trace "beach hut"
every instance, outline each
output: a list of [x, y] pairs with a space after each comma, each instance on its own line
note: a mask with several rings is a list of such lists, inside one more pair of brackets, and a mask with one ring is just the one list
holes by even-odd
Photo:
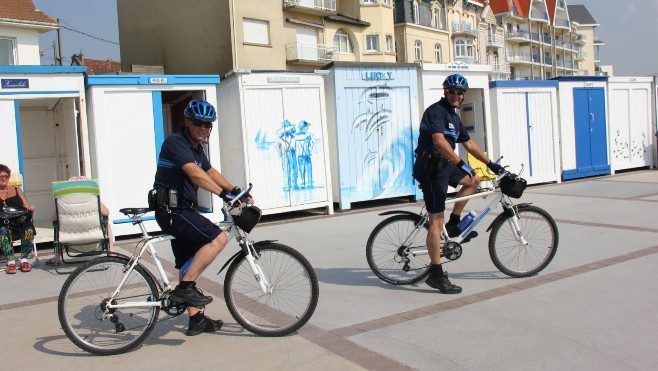
[[218, 87], [219, 134], [223, 174], [235, 184], [254, 183], [253, 195], [264, 214], [270, 214], [317, 208], [323, 208], [327, 214], [333, 213], [333, 207], [327, 137], [324, 89], [324, 71], [261, 71], [241, 70], [230, 73]]
[[[115, 224], [112, 228], [115, 236], [140, 233], [138, 229], [118, 210], [127, 207], [145, 207], [147, 203], [147, 192], [152, 188], [160, 149], [164, 138], [184, 125], [183, 110], [191, 99], [205, 99], [213, 105], [217, 105], [216, 88], [220, 80], [218, 75], [91, 75], [86, 78], [87, 94], [87, 107], [90, 137], [91, 176], [100, 180], [101, 198], [110, 210], [110, 221]], [[222, 200], [199, 188], [199, 210], [213, 221], [224, 220], [221, 212]], [[214, 129], [211, 133], [205, 147], [207, 155], [214, 167], [221, 171], [218, 130]], [[160, 230], [151, 214], [144, 217], [148, 231]]]
[[343, 210], [352, 208], [350, 203], [403, 196], [416, 197], [417, 186], [411, 176], [419, 121], [418, 100], [417, 66], [412, 64], [337, 62], [333, 62], [322, 68], [329, 71], [326, 86], [327, 115], [332, 174], [333, 196]]
[[562, 76], [550, 80], [558, 81], [558, 103], [560, 115], [560, 130], [562, 173], [562, 179], [567, 180], [607, 174], [611, 174], [610, 158], [608, 151], [608, 141], [607, 76]]
[[[52, 182], [66, 179], [70, 176], [89, 171], [90, 164], [85, 101], [84, 79], [85, 67], [71, 66], [0, 66], [0, 131], [3, 137], [3, 143], [0, 149], [0, 162], [9, 166], [13, 172], [22, 174], [24, 191], [30, 203], [38, 206], [34, 219], [38, 230], [37, 241], [41, 243], [42, 237], [52, 235], [52, 217], [55, 207], [51, 189]], [[45, 228], [45, 233], [39, 229]]]
[[509, 166], [510, 171], [518, 172], [523, 165], [524, 171], [522, 175], [530, 184], [561, 181], [559, 138], [559, 118], [557, 102], [557, 81], [547, 80], [522, 80], [504, 81], [490, 81], [491, 111], [492, 122], [491, 127], [491, 133], [493, 145], [492, 158], [503, 156], [502, 164]]
[[653, 148], [655, 129], [652, 118], [652, 87], [653, 79], [649, 77], [608, 77], [609, 136], [609, 151], [611, 159], [611, 169], [613, 173], [619, 170], [654, 166]]

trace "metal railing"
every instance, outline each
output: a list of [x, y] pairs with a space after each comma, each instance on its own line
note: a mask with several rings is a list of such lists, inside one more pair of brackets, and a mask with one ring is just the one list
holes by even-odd
[[285, 8], [296, 7], [302, 8], [324, 12], [336, 12], [336, 0], [284, 0], [283, 3]]
[[511, 69], [509, 63], [505, 62], [501, 62], [497, 60], [491, 59], [490, 58], [487, 62], [488, 65], [491, 66], [491, 71], [495, 73], [510, 73]]
[[507, 54], [507, 60], [511, 62], [528, 62], [528, 63], [532, 62], [532, 58], [530, 53], [516, 53], [512, 52]]
[[539, 19], [543, 20], [548, 21], [548, 13], [546, 12], [534, 9], [532, 10], [531, 11], [531, 18], [535, 19]]
[[470, 34], [474, 36], [477, 36], [477, 32], [470, 23], [464, 22], [460, 23], [452, 23], [452, 32], [455, 33], [466, 33]]
[[455, 58], [455, 62], [462, 62], [466, 64], [478, 64], [478, 62], [476, 58], [472, 57], [460, 56], [456, 56]]
[[509, 39], [519, 38], [526, 39], [530, 39], [530, 37], [529, 32], [525, 31], [519, 31], [511, 31], [507, 33], [506, 37]]
[[556, 27], [563, 27], [568, 28], [570, 27], [570, 23], [569, 20], [561, 19], [556, 19], [554, 22]]
[[300, 43], [290, 43], [286, 45], [286, 61], [293, 61], [321, 62], [323, 63], [335, 60], [336, 56], [336, 48], [332, 46], [318, 44]]
[[488, 36], [487, 42], [488, 40], [488, 45], [496, 47], [504, 47], [504, 39], [502, 35], [490, 34]]

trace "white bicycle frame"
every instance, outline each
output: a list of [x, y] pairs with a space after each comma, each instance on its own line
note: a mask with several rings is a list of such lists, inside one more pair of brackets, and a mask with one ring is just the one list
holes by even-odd
[[[114, 298], [118, 296], [129, 276], [135, 268], [143, 255], [147, 251], [153, 257], [160, 279], [163, 284], [163, 295], [173, 290], [155, 248], [154, 244], [175, 239], [175, 237], [168, 235], [151, 237], [148, 233], [139, 215], [131, 218], [136, 221], [140, 228], [142, 233], [142, 238], [146, 241], [137, 255], [132, 255], [130, 267], [125, 272], [120, 283], [107, 302], [107, 307], [104, 314], [109, 315], [109, 310], [122, 308], [161, 307], [162, 301], [155, 301], [125, 302], [118, 304], [112, 304]], [[230, 204], [224, 207], [227, 220], [217, 223], [220, 229], [227, 233], [227, 240], [231, 242], [234, 238], [241, 246], [243, 241], [248, 245], [246, 259], [251, 268], [255, 278], [264, 294], [271, 294], [272, 288], [259, 265], [256, 264], [254, 256], [252, 255], [251, 242], [239, 233], [237, 227], [235, 227], [233, 217], [228, 212]]]
[[[497, 208], [498, 204], [504, 204], [506, 208], [511, 207], [511, 203], [505, 200], [502, 191], [497, 187], [481, 192], [466, 196], [458, 197], [446, 200], [445, 205], [476, 198], [485, 198], [492, 195], [496, 195], [487, 206], [469, 226], [456, 237], [448, 238], [452, 242], [461, 243], [480, 222], [483, 218], [493, 210]], [[511, 219], [516, 238], [524, 246], [529, 245], [519, 224], [518, 215], [515, 214]], [[419, 224], [407, 238], [403, 244], [404, 246], [408, 246], [409, 241], [414, 241], [416, 237], [423, 225], [428, 220], [428, 216], [426, 213]], [[430, 253], [424, 245], [421, 249], [420, 247], [411, 248], [410, 251], [414, 256], [426, 255]], [[448, 234], [444, 224], [442, 227], [442, 234], [447, 237]]]

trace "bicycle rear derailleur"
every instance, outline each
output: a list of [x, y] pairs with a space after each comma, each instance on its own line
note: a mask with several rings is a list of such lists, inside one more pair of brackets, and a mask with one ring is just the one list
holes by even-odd
[[444, 257], [449, 260], [452, 261], [456, 260], [460, 258], [462, 254], [462, 247], [459, 243], [450, 241], [446, 243], [442, 246], [442, 250], [441, 257]]

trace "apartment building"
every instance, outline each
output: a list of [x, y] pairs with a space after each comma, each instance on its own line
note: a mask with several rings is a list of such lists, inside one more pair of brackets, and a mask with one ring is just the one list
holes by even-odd
[[499, 49], [504, 47], [502, 29], [497, 26], [495, 18], [488, 5], [488, 1], [468, 0], [445, 1], [441, 0], [395, 0], [395, 33], [398, 57], [399, 62], [442, 63], [489, 64], [496, 65], [496, 72], [500, 72], [499, 64]]
[[117, 4], [121, 45], [122, 70], [131, 71], [131, 65], [162, 65], [167, 74], [192, 73], [224, 73], [239, 69], [266, 70], [314, 70], [332, 61], [377, 62], [395, 62], [393, 15], [393, 0], [255, 0], [245, 1], [227, 0], [199, 1], [189, 3], [173, 0], [159, 0], [156, 12], [153, 8], [153, 2], [146, 0], [118, 0]]
[[584, 5], [568, 5], [568, 13], [572, 23], [573, 35], [573, 39], [576, 45], [577, 54], [575, 59], [578, 64], [579, 74], [584, 75], [598, 75], [600, 71], [599, 68], [599, 48], [604, 44], [597, 39], [594, 34], [594, 29], [599, 25]]

